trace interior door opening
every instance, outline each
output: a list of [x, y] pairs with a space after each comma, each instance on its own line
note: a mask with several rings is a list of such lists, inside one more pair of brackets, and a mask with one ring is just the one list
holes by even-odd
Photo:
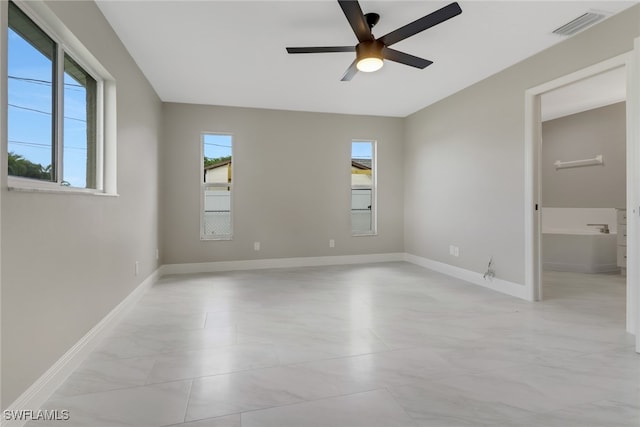
[[541, 226], [539, 230], [541, 273], [539, 299], [562, 299], [576, 315], [587, 314], [598, 316], [602, 321], [625, 325], [626, 297], [626, 143], [626, 68], [622, 66], [541, 94], [540, 183], [539, 211]]
[[[640, 269], [636, 261], [640, 253], [640, 221], [638, 217], [640, 213], [640, 123], [637, 118], [640, 114], [640, 38], [635, 40], [634, 50], [527, 90], [525, 96], [525, 204], [524, 208], [525, 236], [525, 289], [529, 300], [536, 301], [542, 299], [543, 281], [541, 233], [542, 229], [541, 200], [541, 176], [542, 110], [541, 106], [543, 94], [610, 71], [623, 68], [626, 76], [626, 167], [626, 209], [628, 213], [627, 235], [626, 326], [627, 333], [635, 334], [636, 351], [640, 353], [640, 334], [636, 333], [640, 328], [640, 320], [637, 314], [640, 303], [639, 281]], [[599, 160], [586, 158], [569, 160]]]

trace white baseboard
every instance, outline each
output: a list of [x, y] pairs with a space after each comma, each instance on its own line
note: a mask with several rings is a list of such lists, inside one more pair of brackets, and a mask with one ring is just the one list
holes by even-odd
[[243, 270], [255, 270], [260, 269], [283, 268], [340, 265], [374, 263], [383, 262], [404, 261], [404, 253], [386, 253], [382, 254], [373, 254], [338, 256], [307, 257], [264, 259], [256, 260], [226, 261], [198, 263], [172, 264], [163, 265], [160, 269], [162, 275], [216, 272]]
[[[86, 358], [108, 332], [115, 326], [143, 295], [160, 277], [160, 268], [148, 277], [71, 348], [21, 395], [13, 403], [8, 406], [5, 411], [18, 411], [35, 410], [41, 407], [69, 376]], [[3, 416], [1, 427], [21, 427], [29, 421], [6, 421]]]
[[263, 269], [339, 265], [375, 263], [382, 262], [405, 261], [478, 285], [512, 296], [523, 299], [528, 300], [524, 285], [495, 278], [484, 280], [482, 274], [407, 253], [385, 253], [379, 254], [336, 256], [283, 258], [252, 260], [209, 262], [201, 263], [169, 264], [163, 265], [160, 269], [161, 275], [186, 274]]
[[475, 272], [440, 262], [407, 253], [404, 253], [404, 260], [411, 263], [463, 280], [499, 292], [522, 299], [529, 300], [525, 286], [517, 283], [511, 282], [496, 278], [488, 279], [485, 280], [482, 273]]

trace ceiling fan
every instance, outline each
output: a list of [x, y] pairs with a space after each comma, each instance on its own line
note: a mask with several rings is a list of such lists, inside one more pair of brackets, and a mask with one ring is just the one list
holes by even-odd
[[358, 44], [354, 46], [308, 47], [286, 47], [288, 54], [347, 52], [356, 52], [356, 58], [343, 75], [340, 81], [350, 81], [358, 71], [369, 72], [375, 71], [381, 68], [385, 59], [421, 69], [430, 65], [434, 62], [392, 49], [389, 46], [461, 14], [462, 10], [456, 1], [436, 11], [378, 38], [373, 37], [372, 28], [378, 23], [380, 16], [376, 13], [363, 13], [357, 0], [337, 0], [358, 40]]

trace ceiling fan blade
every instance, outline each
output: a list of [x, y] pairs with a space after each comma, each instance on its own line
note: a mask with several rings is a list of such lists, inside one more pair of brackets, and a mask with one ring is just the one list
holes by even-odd
[[457, 2], [454, 2], [434, 12], [395, 30], [379, 38], [378, 40], [382, 41], [385, 46], [389, 46], [425, 30], [463, 13]]
[[373, 36], [358, 2], [354, 0], [337, 0], [352, 28], [359, 42], [370, 41], [374, 40]]
[[357, 64], [357, 59], [353, 61], [353, 62], [343, 75], [341, 79], [341, 81], [350, 81], [355, 75], [358, 71], [356, 64]]
[[355, 46], [335, 46], [331, 47], [287, 47], [286, 49], [289, 54], [321, 53], [344, 52], [355, 52]]
[[389, 48], [385, 47], [382, 51], [383, 57], [388, 60], [411, 66], [416, 68], [423, 69], [432, 64], [434, 62], [402, 52]]

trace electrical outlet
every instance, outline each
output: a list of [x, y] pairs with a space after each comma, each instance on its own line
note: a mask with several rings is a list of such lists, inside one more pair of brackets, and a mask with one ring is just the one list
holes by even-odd
[[254, 251], [259, 251], [260, 249], [260, 242], [256, 241], [255, 243], [254, 241]]
[[329, 242], [329, 246], [330, 248], [334, 248], [335, 246], [335, 241], [334, 239], [330, 239]]
[[139, 272], [139, 261], [135, 261], [134, 268], [135, 277], [136, 276], [138, 276]]
[[454, 245], [450, 245], [449, 248], [449, 254], [453, 256], [458, 257], [459, 255], [459, 247], [458, 247]]

